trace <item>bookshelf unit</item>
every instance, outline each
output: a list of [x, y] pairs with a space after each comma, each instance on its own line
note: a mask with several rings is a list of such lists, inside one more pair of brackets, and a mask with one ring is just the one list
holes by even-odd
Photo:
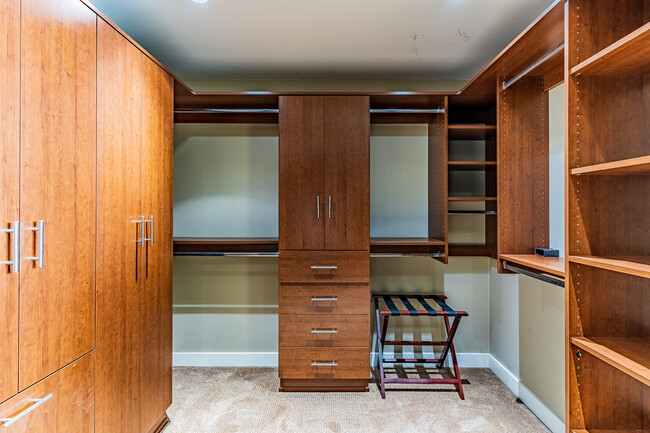
[[566, 288], [567, 328], [567, 431], [650, 432], [650, 291], [650, 146], [649, 105], [650, 85], [650, 3], [646, 0], [570, 0], [566, 7], [566, 16], [567, 138], [567, 283]]

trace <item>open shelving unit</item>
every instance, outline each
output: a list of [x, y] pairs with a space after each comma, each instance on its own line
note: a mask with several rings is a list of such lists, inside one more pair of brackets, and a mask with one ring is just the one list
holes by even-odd
[[567, 347], [567, 425], [571, 431], [604, 432], [650, 432], [650, 277], [650, 199], [650, 127], [647, 122], [650, 111], [647, 96], [650, 92], [650, 5], [647, 1], [631, 0], [616, 2], [602, 0], [576, 1], [567, 3], [567, 65], [568, 71], [567, 112], [567, 212]]

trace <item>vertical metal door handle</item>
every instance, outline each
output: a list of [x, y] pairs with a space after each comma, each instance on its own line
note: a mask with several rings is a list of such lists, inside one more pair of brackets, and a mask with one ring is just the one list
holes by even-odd
[[320, 219], [320, 196], [317, 196], [317, 219]]
[[2, 422], [5, 429], [20, 419], [34, 410], [53, 397], [53, 394], [50, 394], [45, 397], [40, 399], [30, 399], [26, 401], [35, 403], [15, 416], [11, 418], [0, 418], [0, 422]]
[[20, 223], [17, 221], [12, 223], [12, 229], [3, 229], [2, 232], [9, 233], [12, 238], [12, 243], [11, 260], [5, 261], [1, 261], [0, 264], [8, 265], [12, 267], [12, 273], [18, 273], [20, 269], [20, 228], [19, 230]]
[[[143, 225], [147, 223], [151, 224], [150, 225], [150, 237], [148, 238], [144, 237], [144, 234], [143, 234], [144, 240], [145, 241], [149, 241], [152, 246], [154, 245], [154, 216], [152, 215], [150, 219], [151, 220], [144, 220], [144, 217], [142, 217], [144, 221]], [[146, 233], [145, 229], [143, 232], [144, 233]]]
[[328, 214], [328, 218], [331, 219], [331, 212], [332, 202], [332, 198], [333, 197], [329, 196]]
[[146, 242], [145, 235], [145, 220], [144, 216], [141, 216], [140, 219], [136, 220], [132, 220], [131, 222], [136, 224], [141, 224], [140, 237], [141, 238], [136, 240], [136, 243], [140, 243], [143, 248], [145, 247], [145, 240]]
[[28, 257], [29, 260], [36, 261], [39, 268], [44, 268], [44, 220], [39, 220], [36, 226], [32, 227], [29, 227], [25, 230], [38, 232], [37, 237], [37, 246], [36, 244], [37, 252], [37, 256], [32, 257]]

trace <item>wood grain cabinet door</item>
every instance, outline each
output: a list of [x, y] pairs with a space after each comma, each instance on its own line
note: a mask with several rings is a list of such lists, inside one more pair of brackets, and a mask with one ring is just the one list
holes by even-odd
[[146, 251], [143, 243], [137, 241], [143, 238], [141, 147], [142, 133], [143, 54], [134, 46], [103, 21], [98, 21], [98, 112], [97, 259], [97, 328], [96, 429], [97, 433], [140, 432], [141, 305], [141, 288], [144, 272], [141, 264]]
[[141, 335], [141, 432], [149, 432], [157, 423], [171, 404], [172, 382], [172, 268], [173, 250], [172, 246], [173, 136], [173, 79], [151, 60], [145, 57], [144, 61], [143, 114], [142, 138], [143, 184], [143, 207], [146, 221], [146, 271], [141, 288], [141, 313], [140, 317]]
[[325, 250], [369, 250], [369, 129], [369, 96], [329, 96], [324, 98], [325, 158], [325, 197], [326, 201], [325, 222]]
[[[0, 230], [12, 230], [15, 222], [19, 222], [19, 205], [20, 97], [20, 0], [3, 0], [0, 4], [0, 84], [0, 149]], [[18, 392], [18, 291], [19, 280], [16, 265], [1, 264], [0, 273], [0, 401], [4, 401]], [[14, 261], [16, 253], [14, 246], [20, 234], [12, 232], [0, 232], [0, 262]]]
[[96, 170], [96, 15], [78, 0], [22, 0], [21, 33], [21, 193], [20, 197], [21, 243], [21, 273], [19, 341], [20, 389], [23, 389], [93, 349], [95, 344], [95, 206]]
[[324, 225], [326, 204], [324, 194], [324, 98], [312, 96], [280, 96], [279, 108], [279, 250], [322, 250], [324, 246]]

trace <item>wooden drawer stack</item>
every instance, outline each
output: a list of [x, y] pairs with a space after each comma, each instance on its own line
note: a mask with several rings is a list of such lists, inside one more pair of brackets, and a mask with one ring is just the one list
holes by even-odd
[[279, 363], [282, 391], [306, 390], [367, 390], [367, 379], [369, 375], [369, 334], [370, 330], [369, 305], [369, 255], [365, 252], [303, 252], [281, 255], [279, 266], [280, 277], [279, 318], [280, 350]]

